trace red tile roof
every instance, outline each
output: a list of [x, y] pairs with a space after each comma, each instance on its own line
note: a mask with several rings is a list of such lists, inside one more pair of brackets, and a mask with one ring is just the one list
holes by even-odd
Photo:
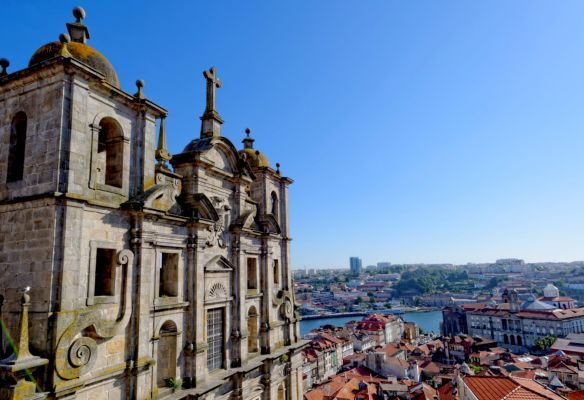
[[500, 400], [504, 398], [519, 386], [509, 379], [502, 377], [482, 377], [468, 376], [462, 379], [468, 387], [477, 398], [479, 400]]
[[584, 400], [584, 390], [579, 390], [577, 391], [570, 392], [567, 394], [568, 400]]
[[564, 398], [551, 391], [542, 385], [530, 379], [502, 377], [471, 376], [467, 376], [462, 379], [478, 400], [562, 400]]

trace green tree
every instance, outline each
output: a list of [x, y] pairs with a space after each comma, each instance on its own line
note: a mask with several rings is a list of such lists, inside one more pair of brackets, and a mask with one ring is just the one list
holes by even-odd
[[549, 335], [544, 337], [536, 339], [534, 342], [534, 348], [538, 350], [546, 350], [550, 348], [555, 342], [557, 338], [554, 336]]

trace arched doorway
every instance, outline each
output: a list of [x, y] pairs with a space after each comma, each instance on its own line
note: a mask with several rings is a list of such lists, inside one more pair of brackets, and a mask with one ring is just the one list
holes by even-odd
[[248, 312], [247, 326], [248, 332], [248, 353], [254, 353], [258, 351], [258, 314], [255, 306], [251, 306]]
[[167, 380], [171, 378], [176, 378], [177, 364], [177, 327], [173, 321], [166, 321], [160, 329], [157, 356], [157, 387], [163, 387], [167, 386]]

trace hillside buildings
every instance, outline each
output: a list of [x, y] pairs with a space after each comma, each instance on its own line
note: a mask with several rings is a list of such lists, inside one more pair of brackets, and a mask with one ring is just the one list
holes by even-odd
[[[201, 117], [201, 128], [180, 154], [170, 155], [166, 146], [165, 109], [148, 98], [141, 80], [133, 94], [122, 88], [113, 65], [100, 53], [88, 45], [89, 33], [83, 9], [74, 9], [75, 21], [67, 24], [68, 34], [39, 48], [22, 71], [7, 71], [7, 61], [0, 62], [0, 244], [2, 249], [0, 271], [1, 316], [8, 331], [3, 331], [0, 351], [3, 388], [23, 399], [24, 374], [33, 373], [44, 393], [51, 398], [96, 398], [121, 399], [178, 398], [293, 400], [302, 399], [302, 346], [291, 278], [288, 203], [288, 187], [292, 182], [256, 148], [248, 130], [240, 150], [221, 132], [222, 119], [216, 106], [216, 91], [222, 84], [214, 67], [204, 72], [207, 104]], [[8, 344], [18, 343], [15, 354]]]
[[[504, 291], [503, 296], [503, 302], [499, 304], [493, 302], [469, 304], [445, 311], [443, 325], [444, 333], [450, 333], [466, 324], [467, 333], [471, 336], [482, 336], [495, 340], [500, 346], [507, 347], [516, 352], [523, 352], [534, 346], [537, 340], [547, 336], [564, 337], [571, 333], [584, 333], [584, 308], [573, 308], [574, 300], [569, 298], [559, 298], [557, 289], [552, 285], [548, 285], [543, 298], [537, 299], [533, 297], [526, 301], [520, 301], [516, 291]], [[559, 309], [558, 304], [566, 307]]]

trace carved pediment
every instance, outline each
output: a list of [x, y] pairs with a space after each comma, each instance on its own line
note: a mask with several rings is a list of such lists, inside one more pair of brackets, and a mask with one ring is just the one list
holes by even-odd
[[204, 268], [205, 272], [232, 272], [235, 267], [229, 260], [222, 256], [218, 255], [209, 260], [206, 264]]
[[181, 182], [179, 178], [174, 176], [169, 176], [158, 172], [155, 179], [156, 183], [140, 194], [126, 203], [129, 207], [155, 210], [180, 215], [182, 212], [181, 208], [177, 201], [179, 195], [181, 190]]
[[183, 206], [183, 215], [197, 219], [204, 219], [214, 221], [219, 220], [219, 215], [212, 203], [206, 195], [202, 193], [188, 194], [190, 193], [182, 193], [178, 198], [179, 203]]
[[247, 200], [244, 206], [244, 209], [239, 217], [233, 222], [232, 226], [242, 229], [242, 228], [249, 229], [258, 229], [255, 223], [255, 219], [257, 215], [257, 204]]
[[273, 214], [265, 214], [258, 219], [258, 222], [262, 228], [262, 231], [266, 233], [275, 234], [279, 234], [281, 233], [281, 229], [276, 218], [275, 218]]

